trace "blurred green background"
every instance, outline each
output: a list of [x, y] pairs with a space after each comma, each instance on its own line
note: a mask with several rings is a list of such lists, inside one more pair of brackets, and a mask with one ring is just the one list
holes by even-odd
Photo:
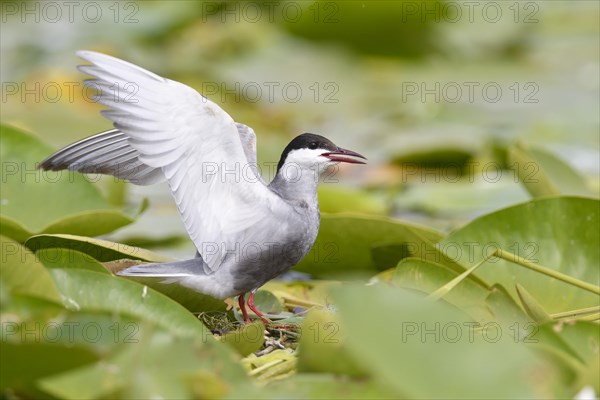
[[[571, 398], [582, 391], [592, 397], [598, 394], [599, 246], [600, 134], [600, 4], [596, 1], [439, 1], [237, 1], [1, 2], [1, 158], [2, 164], [0, 317], [2, 325], [0, 390], [5, 398], [467, 398]], [[95, 50], [122, 58], [197, 89], [226, 110], [235, 120], [253, 127], [258, 137], [258, 162], [268, 181], [286, 143], [301, 132], [319, 133], [368, 157], [369, 165], [344, 167], [325, 177], [318, 194], [323, 215], [319, 237], [311, 253], [295, 268], [313, 279], [269, 282], [257, 295], [257, 305], [288, 325], [261, 334], [263, 326], [239, 324], [229, 305], [174, 285], [130, 281], [110, 274], [123, 266], [118, 259], [159, 262], [171, 257], [186, 258], [195, 253], [166, 185], [139, 187], [96, 176], [65, 175], [55, 182], [34, 167], [53, 150], [111, 127], [82, 85], [75, 50]], [[38, 340], [40, 331], [22, 339], [28, 323], [65, 329], [66, 322], [101, 328], [101, 340], [95, 342], [78, 329], [73, 340]], [[464, 335], [456, 341], [407, 334], [409, 328], [439, 325], [459, 328]], [[484, 252], [490, 243], [505, 252], [502, 261]], [[486, 337], [488, 326], [500, 329], [502, 341]], [[524, 268], [531, 262], [539, 263], [545, 275]], [[456, 245], [461, 253], [453, 258], [444, 252]], [[469, 324], [476, 324], [474, 341], [467, 334]], [[258, 340], [248, 340], [251, 329], [259, 329]]]
[[[2, 3], [2, 121], [27, 129], [55, 148], [110, 127], [81, 86], [84, 76], [76, 71], [76, 49], [92, 49], [115, 55], [202, 91], [239, 121], [253, 127], [257, 133], [259, 159], [267, 176], [285, 144], [300, 132], [320, 132], [342, 146], [360, 151], [370, 159], [368, 167], [343, 169], [336, 177], [335, 187], [350, 186], [369, 189], [371, 198], [359, 200], [359, 211], [386, 213], [448, 230], [482, 213], [528, 199], [513, 171], [496, 171], [506, 167], [506, 147], [517, 140], [549, 151], [585, 176], [597, 192], [599, 169], [599, 52], [598, 3], [593, 1], [489, 2], [466, 3], [429, 1], [274, 2], [234, 2], [152, 1], [65, 5], [28, 2]], [[159, 220], [164, 228], [157, 239], [184, 234], [166, 187], [129, 188], [133, 197], [148, 196], [152, 206], [135, 225], [116, 233], [115, 240], [137, 236]], [[339, 204], [345, 197], [322, 194], [323, 211], [356, 210], [356, 204]], [[180, 247], [160, 249], [182, 257], [193, 251], [190, 241], [183, 240]], [[464, 178], [455, 180], [458, 171]]]

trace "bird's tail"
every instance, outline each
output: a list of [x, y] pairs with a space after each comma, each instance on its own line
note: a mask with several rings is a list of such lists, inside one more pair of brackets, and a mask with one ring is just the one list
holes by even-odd
[[117, 275], [124, 276], [149, 277], [161, 277], [166, 278], [172, 282], [176, 280], [175, 278], [206, 275], [204, 266], [206, 265], [200, 256], [192, 259], [165, 263], [145, 264], [141, 264], [130, 267], [117, 272]]

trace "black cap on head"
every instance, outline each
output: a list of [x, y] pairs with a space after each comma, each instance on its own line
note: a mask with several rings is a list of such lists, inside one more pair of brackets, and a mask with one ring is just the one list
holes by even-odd
[[309, 149], [313, 150], [318, 149], [325, 149], [331, 151], [335, 151], [339, 148], [335, 144], [328, 139], [322, 136], [316, 134], [308, 133], [303, 133], [295, 138], [287, 145], [283, 151], [277, 167], [277, 172], [282, 167], [289, 152], [300, 149]]

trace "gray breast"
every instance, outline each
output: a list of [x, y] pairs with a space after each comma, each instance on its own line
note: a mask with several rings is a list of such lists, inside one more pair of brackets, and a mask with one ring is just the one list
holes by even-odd
[[289, 270], [307, 255], [314, 243], [318, 232], [319, 224], [319, 209], [308, 207], [298, 209], [299, 215], [290, 216], [289, 220], [284, 223], [290, 225], [285, 229], [278, 230], [279, 235], [274, 234], [269, 241], [258, 243], [248, 242], [237, 259], [232, 265], [233, 287], [241, 293], [257, 288], [274, 278]]

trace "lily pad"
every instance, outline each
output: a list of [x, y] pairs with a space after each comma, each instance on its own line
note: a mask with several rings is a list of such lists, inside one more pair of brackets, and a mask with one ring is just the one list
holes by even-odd
[[139, 332], [138, 341], [122, 347], [119, 353], [100, 362], [74, 370], [44, 378], [39, 385], [45, 391], [59, 398], [74, 399], [108, 397], [117, 399], [138, 398], [220, 398], [228, 394], [234, 385], [242, 388], [249, 383], [242, 368], [235, 364], [231, 352], [227, 347], [215, 341], [207, 341], [199, 337], [182, 338], [171, 335], [150, 325], [142, 325]]
[[[427, 294], [431, 293], [438, 289], [458, 276], [458, 273], [442, 265], [414, 258], [407, 258], [399, 262], [393, 276], [392, 283], [397, 286], [409, 289], [415, 289], [423, 292]], [[478, 320], [489, 319], [491, 318], [484, 305], [485, 300], [489, 294], [489, 289], [469, 277], [462, 281], [446, 295], [442, 299], [460, 308]]]
[[172, 261], [172, 259], [144, 249], [100, 239], [74, 235], [64, 234], [44, 234], [42, 235], [37, 235], [28, 239], [25, 244], [29, 248], [34, 251], [38, 251], [42, 249], [56, 248], [60, 248], [78, 251], [82, 253], [87, 254], [97, 260], [103, 262], [125, 259], [139, 260], [153, 262], [161, 262]]
[[264, 342], [264, 334], [263, 334], [265, 327], [261, 320], [257, 320], [252, 323], [243, 325], [237, 330], [225, 334], [219, 337], [219, 341], [223, 342], [232, 348], [242, 356], [246, 356], [259, 350], [262, 346]]
[[60, 248], [50, 248], [46, 249], [42, 249], [36, 252], [36, 257], [48, 268], [77, 268], [89, 270], [101, 273], [110, 274], [110, 272], [100, 263], [90, 256], [75, 250]]
[[88, 178], [81, 174], [70, 171], [45, 171], [37, 169], [41, 161], [54, 151], [34, 136], [9, 126], [0, 125], [0, 159], [2, 166], [3, 185], [2, 190], [2, 217], [1, 221], [3, 234], [22, 242], [25, 238], [38, 233], [70, 233], [94, 236], [107, 233], [133, 222], [137, 213], [143, 211], [145, 203], [141, 205], [140, 210], [132, 215], [114, 209], [93, 184], [94, 177]]
[[338, 185], [320, 185], [318, 192], [319, 206], [321, 211], [325, 213], [333, 213], [350, 212], [379, 215], [385, 215], [389, 207], [385, 204], [383, 200], [366, 191], [347, 187], [341, 187]]
[[2, 249], [2, 255], [0, 263], [0, 279], [2, 291], [6, 290], [10, 293], [20, 293], [52, 301], [60, 302], [60, 295], [49, 273], [31, 251], [13, 240], [0, 236], [0, 245]]
[[298, 368], [299, 372], [326, 372], [358, 377], [363, 377], [367, 375], [361, 364], [360, 360], [353, 359], [347, 348], [345, 336], [347, 335], [340, 323], [339, 316], [329, 311], [316, 309], [309, 312], [302, 326], [302, 334], [300, 339], [301, 351], [299, 355]]
[[322, 215], [321, 224], [317, 239], [311, 251], [294, 269], [308, 273], [320, 278], [350, 276], [354, 274], [366, 274], [371, 275], [379, 270], [372, 253], [374, 247], [384, 244], [388, 245], [392, 243], [406, 247], [406, 255], [419, 255], [423, 253], [428, 253], [430, 257], [436, 257], [437, 253], [433, 244], [442, 238], [442, 234], [429, 228], [381, 217], [369, 217], [347, 214], [338, 214], [334, 215]]
[[101, 273], [80, 269], [56, 269], [49, 270], [62, 295], [64, 305], [68, 308], [78, 310], [108, 311], [118, 313], [124, 313], [138, 318], [143, 321], [148, 321], [180, 336], [206, 335], [211, 336], [207, 329], [188, 311], [176, 302], [148, 287], [120, 278]]
[[[598, 266], [600, 262], [600, 227], [599, 223], [600, 205], [598, 200], [574, 197], [556, 197], [539, 199], [514, 206], [481, 217], [453, 232], [438, 244], [440, 249], [463, 266], [468, 267], [481, 261], [490, 251], [498, 248], [535, 263], [594, 285], [600, 284], [600, 270]], [[548, 276], [527, 269], [520, 265], [497, 258], [491, 258], [474, 273], [489, 284], [498, 283], [507, 288], [515, 300], [519, 299], [515, 289], [515, 284], [520, 283], [533, 296], [548, 313], [552, 313], [587, 307], [599, 303], [597, 295]]]
[[[334, 291], [339, 308], [342, 323], [351, 335], [347, 336], [348, 350], [379, 383], [400, 397], [419, 398], [521, 398], [534, 396], [532, 384], [526, 374], [534, 369], [536, 358], [526, 347], [500, 335], [496, 332], [483, 334], [471, 329], [475, 323], [456, 309], [444, 303], [427, 301], [423, 296], [400, 289], [385, 286], [367, 287], [349, 284]], [[377, 336], [373, 336], [373, 327], [378, 327]]]
[[526, 146], [520, 142], [508, 149], [509, 164], [517, 171], [519, 180], [527, 190], [533, 197], [565, 195], [593, 196], [591, 189], [587, 185], [583, 177], [570, 166], [555, 155], [550, 152], [538, 147]]

